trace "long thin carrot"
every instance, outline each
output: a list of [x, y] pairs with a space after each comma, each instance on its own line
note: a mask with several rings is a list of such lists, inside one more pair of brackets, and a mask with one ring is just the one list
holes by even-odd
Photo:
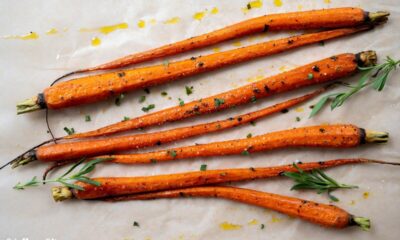
[[234, 187], [218, 186], [208, 186], [206, 187], [197, 187], [182, 189], [172, 190], [134, 195], [129, 198], [131, 200], [144, 200], [160, 198], [198, 197], [208, 197], [223, 198], [261, 207], [271, 209], [290, 216], [300, 218], [307, 221], [327, 227], [338, 228], [339, 229], [352, 226], [358, 226], [367, 231], [370, 227], [370, 220], [366, 218], [353, 216], [344, 210], [338, 207], [297, 198], [270, 193]]
[[[91, 179], [99, 182], [101, 186], [96, 186], [82, 182], [74, 182], [86, 190], [81, 191], [63, 186], [53, 188], [53, 196], [56, 201], [62, 201], [73, 197], [81, 200], [90, 199], [97, 199], [115, 197], [115, 200], [121, 200], [129, 195], [141, 193], [160, 191], [215, 184], [251, 180], [268, 178], [280, 176], [284, 172], [296, 172], [298, 171], [292, 164], [271, 167], [257, 168], [249, 168], [227, 169], [211, 170], [151, 176], [135, 177], [100, 177]], [[302, 163], [297, 164], [304, 171], [310, 171], [316, 169], [330, 168], [344, 165], [353, 164], [375, 163], [380, 164], [400, 165], [400, 163], [395, 163], [359, 158], [353, 159], [340, 159], [325, 161]]]
[[358, 8], [345, 7], [345, 8], [322, 9], [318, 10], [285, 13], [265, 15], [260, 17], [249, 19], [211, 32], [170, 44], [146, 51], [129, 55], [101, 65], [76, 71], [78, 73], [101, 70], [107, 70], [125, 67], [129, 65], [135, 64], [169, 56], [208, 46], [229, 40], [252, 34], [270, 31], [292, 30], [330, 28], [354, 27], [363, 24], [386, 21], [389, 13], [385, 12], [370, 13]]
[[278, 149], [294, 147], [313, 147], [336, 148], [349, 148], [358, 146], [364, 143], [379, 142], [387, 142], [389, 133], [364, 130], [353, 125], [341, 124], [336, 125], [325, 125], [305, 127], [268, 133], [250, 138], [230, 140], [226, 141], [180, 147], [152, 152], [131, 154], [112, 155], [100, 156], [100, 158], [113, 158], [110, 162], [127, 164], [150, 163], [202, 157], [240, 154], [245, 155], [249, 155], [254, 152], [267, 151]]
[[53, 161], [61, 161], [73, 159], [77, 159], [115, 152], [142, 148], [179, 140], [191, 137], [224, 130], [245, 124], [281, 111], [306, 101], [324, 92], [327, 88], [322, 88], [313, 92], [300, 97], [296, 98], [253, 112], [240, 115], [224, 120], [211, 122], [190, 126], [172, 129], [158, 132], [142, 134], [114, 137], [104, 139], [80, 141], [52, 144], [41, 146], [22, 155], [11, 163], [14, 168], [22, 163], [26, 164], [31, 161], [38, 160], [46, 162]]
[[301, 35], [275, 40], [218, 53], [166, 64], [134, 69], [83, 77], [56, 84], [47, 88], [41, 93], [34, 97], [17, 104], [17, 113], [23, 113], [33, 111], [43, 108], [56, 109], [64, 108], [98, 101], [130, 91], [154, 85], [162, 84], [166, 82], [212, 70], [266, 56], [303, 46], [371, 29], [371, 26], [361, 26], [354, 28], [345, 28]]
[[102, 136], [129, 130], [137, 129], [179, 120], [202, 114], [211, 113], [250, 102], [255, 99], [263, 98], [274, 94], [288, 91], [302, 87], [326, 82], [354, 74], [358, 71], [358, 66], [370, 66], [375, 64], [377, 57], [375, 51], [368, 51], [355, 54], [349, 53], [337, 55], [308, 64], [283, 73], [225, 92], [178, 106], [170, 108], [125, 121], [112, 124], [96, 130], [72, 135], [63, 138], [78, 138]]

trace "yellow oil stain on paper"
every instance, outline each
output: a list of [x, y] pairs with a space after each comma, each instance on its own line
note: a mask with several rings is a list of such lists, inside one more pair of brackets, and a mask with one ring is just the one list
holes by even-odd
[[282, 72], [284, 72], [286, 70], [286, 66], [282, 65], [284, 66], [281, 66], [278, 70]]
[[370, 195], [370, 193], [368, 192], [364, 192], [363, 194], [363, 198], [366, 199], [368, 199]]
[[151, 25], [155, 25], [157, 23], [156, 19], [153, 18], [149, 20], [149, 22]]
[[139, 20], [137, 24], [138, 27], [140, 28], [144, 28], [146, 26], [146, 22], [143, 20]]
[[165, 21], [164, 20], [164, 24], [176, 24], [180, 22], [182, 20], [178, 17], [173, 17], [169, 19]]
[[53, 35], [58, 33], [58, 30], [54, 28], [49, 29], [46, 33], [48, 35]]
[[40, 37], [39, 36], [36, 32], [30, 32], [29, 34], [21, 35], [15, 35], [5, 36], [1, 38], [8, 39], [12, 39], [29, 40], [36, 40]]
[[93, 37], [91, 41], [91, 45], [94, 46], [99, 46], [101, 43], [101, 39], [97, 37]]
[[304, 112], [304, 108], [303, 107], [299, 107], [295, 109], [295, 111], [300, 113], [303, 112]]
[[216, 7], [214, 7], [211, 11], [210, 13], [213, 14], [217, 14], [219, 11], [220, 10]]
[[220, 229], [225, 230], [223, 231], [238, 230], [242, 228], [242, 225], [237, 224], [233, 224], [225, 221], [225, 222], [220, 223], [219, 225]]
[[249, 224], [247, 225], [258, 225], [259, 223], [259, 221], [255, 219], [253, 219], [247, 223]]
[[193, 15], [193, 19], [201, 21], [199, 20], [201, 20], [205, 17], [206, 13], [206, 11], [202, 11], [204, 12], [197, 12]]
[[245, 80], [250, 83], [255, 82], [256, 82], [263, 79], [264, 77], [264, 75], [258, 75], [254, 77], [250, 77], [246, 79], [248, 80]]
[[331, 0], [324, 0], [324, 3], [328, 4], [331, 3]]
[[126, 29], [129, 27], [127, 23], [119, 23], [119, 24], [104, 26], [97, 28], [92, 29], [86, 28], [81, 28], [80, 31], [83, 32], [90, 32], [97, 31], [101, 33], [106, 35], [117, 30]]
[[277, 217], [273, 215], [272, 214], [271, 221], [273, 223], [278, 223], [282, 221], [282, 219]]
[[297, 8], [298, 10], [302, 10], [303, 9], [303, 5], [298, 5]]
[[240, 41], [236, 41], [231, 45], [238, 47], [242, 46], [242, 43]]
[[222, 50], [218, 47], [216, 47], [212, 49], [214, 53], [217, 53], [221, 51]]
[[355, 200], [351, 200], [349, 204], [350, 205], [355, 205], [356, 203], [356, 201]]
[[278, 7], [281, 7], [283, 4], [281, 0], [274, 0], [274, 5]]
[[264, 5], [263, 4], [262, 0], [254, 0], [256, 1], [252, 1], [248, 3], [247, 8], [249, 9], [256, 8], [260, 8]]

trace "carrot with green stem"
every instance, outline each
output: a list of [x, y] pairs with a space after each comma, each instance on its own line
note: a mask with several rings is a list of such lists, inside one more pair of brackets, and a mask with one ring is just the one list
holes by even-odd
[[358, 66], [373, 66], [376, 62], [377, 57], [375, 51], [366, 51], [355, 54], [348, 53], [337, 55], [308, 64], [283, 73], [278, 74], [244, 86], [215, 95], [187, 103], [182, 106], [178, 106], [169, 108], [125, 121], [109, 125], [92, 131], [65, 136], [65, 139], [81, 138], [103, 136], [125, 131], [143, 128], [184, 119], [202, 114], [206, 114], [226, 109], [247, 103], [279, 93], [285, 92], [303, 87], [334, 80], [354, 74], [358, 71]]
[[356, 147], [365, 143], [380, 143], [387, 142], [389, 137], [388, 133], [365, 130], [356, 126], [347, 124], [338, 124], [336, 125], [324, 125], [305, 127], [286, 130], [278, 131], [243, 139], [239, 139], [180, 147], [151, 152], [128, 154], [119, 154], [103, 156], [113, 158], [110, 162], [126, 164], [138, 164], [158, 162], [171, 161], [182, 159], [188, 159], [200, 157], [204, 157], [241, 154], [247, 156], [254, 152], [267, 151], [286, 148], [301, 147], [343, 148], [349, 148]]
[[[218, 186], [207, 186], [203, 187], [197, 187], [148, 193], [129, 196], [129, 200], [144, 200], [163, 198], [197, 197], [205, 197], [222, 198], [236, 201], [269, 209], [294, 217], [300, 218], [307, 221], [327, 227], [336, 228], [344, 228], [352, 226], [358, 226], [365, 230], [370, 230], [370, 220], [367, 218], [354, 216], [341, 208], [335, 206], [287, 196], [236, 187]], [[128, 200], [128, 198], [126, 198], [122, 200]]]
[[329, 28], [353, 27], [365, 24], [373, 24], [386, 21], [389, 14], [388, 12], [381, 12], [371, 13], [358, 8], [345, 7], [345, 8], [324, 9], [308, 11], [272, 14], [250, 19], [204, 34], [177, 42], [146, 51], [129, 55], [101, 65], [84, 69], [78, 70], [63, 76], [64, 77], [77, 73], [81, 73], [102, 70], [107, 70], [125, 67], [130, 65], [170, 56], [196, 49], [205, 47], [225, 41], [252, 34], [270, 31], [293, 30]]
[[59, 109], [98, 101], [130, 91], [164, 83], [185, 77], [221, 68], [227, 66], [278, 53], [303, 46], [371, 29], [371, 26], [362, 26], [354, 28], [345, 28], [300, 35], [266, 42], [227, 51], [170, 63], [159, 65], [128, 70], [124, 70], [96, 75], [78, 78], [56, 84], [47, 88], [41, 93], [34, 97], [21, 102], [17, 104], [17, 113], [24, 113], [44, 108], [53, 109]]
[[16, 167], [20, 165], [24, 165], [32, 161], [39, 160], [45, 162], [65, 161], [66, 160], [77, 159], [121, 151], [129, 150], [158, 145], [191, 137], [232, 128], [245, 124], [281, 111], [304, 102], [324, 92], [328, 87], [322, 88], [306, 95], [296, 98], [256, 111], [236, 116], [229, 119], [172, 129], [158, 132], [132, 135], [126, 136], [113, 137], [104, 139], [90, 140], [52, 144], [37, 147], [32, 150], [27, 152], [20, 156], [10, 163], [12, 167]]

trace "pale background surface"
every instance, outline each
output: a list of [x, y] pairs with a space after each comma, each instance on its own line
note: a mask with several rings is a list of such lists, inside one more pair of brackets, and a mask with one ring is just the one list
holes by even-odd
[[[15, 116], [15, 103], [39, 92], [57, 77], [74, 69], [95, 65], [131, 53], [140, 51], [203, 33], [246, 19], [268, 13], [345, 6], [351, 3], [343, 0], [284, 1], [281, 7], [275, 6], [272, 0], [264, 0], [262, 8], [254, 9], [245, 14], [240, 10], [247, 5], [246, 1], [58, 1], [0, 1], [0, 36], [25, 34], [32, 30], [41, 36], [36, 40], [12, 40], [0, 39], [0, 86], [1, 90], [0, 113], [0, 160], [4, 163], [31, 146], [49, 138], [45, 128], [44, 112]], [[214, 199], [183, 199], [111, 203], [76, 201], [56, 203], [50, 197], [50, 185], [18, 192], [11, 188], [19, 181], [24, 181], [42, 173], [44, 165], [34, 164], [13, 171], [6, 169], [0, 172], [0, 239], [26, 237], [33, 239], [206, 239], [397, 239], [400, 235], [399, 220], [400, 176], [399, 169], [373, 165], [340, 167], [327, 172], [342, 182], [359, 185], [360, 189], [334, 192], [341, 201], [336, 204], [354, 214], [372, 218], [373, 227], [369, 233], [354, 228], [338, 231], [320, 227], [270, 211], [234, 202]], [[328, 42], [323, 46], [316, 45], [199, 76], [152, 88], [144, 104], [139, 104], [138, 99], [144, 91], [129, 93], [120, 107], [114, 106], [113, 100], [101, 103], [51, 113], [51, 122], [57, 136], [63, 135], [63, 126], [73, 127], [78, 131], [88, 131], [120, 120], [125, 116], [132, 117], [142, 115], [141, 107], [154, 102], [157, 110], [178, 104], [177, 97], [187, 101], [215, 94], [247, 83], [248, 77], [269, 76], [294, 67], [335, 54], [373, 49], [377, 51], [381, 61], [387, 55], [399, 59], [400, 20], [398, 0], [380, 1], [351, 1], [352, 6], [360, 6], [369, 11], [390, 10], [392, 14], [389, 24], [368, 33]], [[344, 150], [318, 150], [296, 149], [254, 154], [249, 157], [235, 156], [200, 159], [147, 166], [99, 166], [93, 176], [137, 176], [198, 170], [201, 164], [206, 163], [209, 169], [266, 166], [290, 163], [297, 159], [308, 161], [361, 156], [386, 160], [399, 161], [400, 105], [399, 82], [400, 72], [396, 72], [382, 94], [369, 90], [352, 98], [341, 108], [333, 112], [326, 108], [317, 118], [308, 119], [309, 106], [317, 100], [303, 104], [304, 112], [291, 111], [258, 121], [255, 127], [250, 125], [217, 134], [213, 134], [168, 145], [174, 146], [245, 137], [249, 132], [254, 135], [282, 129], [324, 123], [353, 123], [362, 127], [391, 132], [391, 139], [389, 144]], [[243, 187], [300, 197], [307, 199], [328, 203], [327, 197], [310, 192], [290, 192], [291, 181], [281, 178], [237, 184]], [[223, 118], [262, 107], [304, 93], [310, 88], [264, 100], [228, 111], [147, 130], [151, 131]], [[130, 28], [104, 35], [98, 32], [79, 32], [80, 28], [92, 28], [127, 22]], [[292, 33], [269, 33], [265, 36], [241, 39], [242, 46], [284, 36]], [[193, 13], [215, 7], [220, 10], [216, 15], [208, 14], [200, 21], [192, 19]], [[224, 231], [218, 225], [225, 221], [243, 226], [240, 230]], [[212, 47], [170, 59], [184, 58], [213, 52]], [[162, 22], [173, 17], [181, 17], [181, 23], [167, 25]], [[90, 42], [95, 35], [102, 39], [102, 44], [96, 48]], [[186, 97], [184, 85], [194, 86], [194, 93]], [[235, 47], [234, 41], [218, 46], [223, 50]], [[139, 29], [137, 24], [140, 19], [146, 20], [146, 27]], [[173, 100], [161, 97], [159, 93], [166, 90]], [[60, 32], [54, 35], [45, 34], [52, 27]], [[91, 115], [92, 122], [83, 121], [86, 114]], [[132, 226], [133, 221], [139, 222], [140, 228]], [[363, 198], [363, 192], [369, 192], [369, 198]], [[247, 224], [255, 218], [257, 225]], [[260, 231], [260, 224], [265, 224], [265, 229]], [[300, 122], [295, 121], [296, 116], [302, 117]], [[152, 26], [151, 19], [157, 22]]]

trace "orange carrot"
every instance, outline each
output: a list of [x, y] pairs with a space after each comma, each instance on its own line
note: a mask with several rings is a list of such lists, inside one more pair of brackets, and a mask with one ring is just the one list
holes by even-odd
[[[63, 200], [73, 197], [82, 200], [89, 199], [98, 199], [116, 197], [115, 200], [121, 200], [127, 196], [142, 193], [185, 188], [206, 185], [243, 181], [268, 178], [280, 176], [284, 172], [297, 172], [298, 170], [291, 164], [271, 167], [257, 168], [249, 168], [227, 169], [211, 170], [151, 176], [135, 177], [103, 177], [93, 178], [92, 180], [99, 182], [100, 186], [96, 186], [82, 182], [75, 182], [74, 184], [82, 187], [84, 191], [73, 189], [63, 186], [53, 188], [53, 196], [57, 202]], [[385, 162], [377, 160], [364, 159], [360, 158], [354, 159], [341, 159], [325, 161], [304, 163], [299, 163], [298, 166], [304, 171], [309, 171], [317, 169], [321, 169], [334, 167], [351, 164], [355, 164], [374, 163], [383, 164], [400, 165], [400, 163]]]
[[151, 133], [115, 137], [104, 139], [80, 141], [45, 145], [29, 151], [16, 159], [12, 164], [13, 168], [17, 166], [22, 160], [25, 164], [31, 161], [38, 160], [46, 162], [53, 161], [61, 161], [73, 159], [78, 159], [97, 155], [142, 148], [179, 140], [191, 137], [224, 130], [245, 124], [281, 111], [301, 103], [310, 99], [325, 91], [325, 87], [309, 94], [280, 103], [274, 105], [257, 111], [236, 116], [228, 119], [185, 127], [178, 128], [169, 130]]
[[230, 65], [278, 53], [299, 47], [335, 38], [370, 29], [372, 26], [362, 26], [355, 28], [349, 28], [339, 29], [307, 34], [276, 40], [266, 42], [245, 47], [176, 62], [160, 65], [128, 70], [124, 70], [97, 75], [83, 77], [56, 84], [47, 88], [40, 94], [30, 99], [24, 101], [17, 104], [17, 113], [23, 113], [33, 111], [43, 108], [56, 109], [64, 108], [98, 101], [130, 91], [154, 85], [160, 84], [180, 78], [190, 76], [224, 67]]
[[120, 132], [130, 130], [152, 126], [183, 119], [202, 114], [211, 113], [250, 102], [254, 99], [260, 99], [274, 94], [288, 91], [302, 87], [333, 80], [354, 74], [359, 70], [357, 66], [370, 66], [375, 64], [377, 56], [373, 50], [356, 54], [347, 53], [320, 60], [294, 69], [241, 87], [229, 91], [205, 98], [187, 103], [182, 106], [177, 106], [121, 122], [116, 123], [99, 129], [83, 133], [80, 133], [64, 137], [65, 138], [78, 138], [102, 136]]
[[237, 139], [226, 141], [180, 147], [152, 152], [131, 154], [101, 156], [98, 158], [112, 158], [110, 162], [128, 164], [148, 163], [168, 161], [201, 157], [228, 155], [238, 154], [249, 155], [254, 152], [265, 151], [293, 147], [313, 147], [336, 148], [349, 148], [359, 146], [360, 144], [374, 142], [386, 142], [388, 139], [388, 133], [371, 131], [365, 130], [352, 125], [340, 124], [336, 125], [324, 125], [298, 128], [274, 132], [243, 139]]
[[229, 40], [252, 34], [271, 31], [311, 29], [330, 28], [353, 27], [363, 24], [386, 21], [389, 13], [385, 12], [370, 13], [358, 8], [344, 7], [346, 8], [339, 8], [315, 10], [309, 11], [272, 14], [250, 19], [198, 36], [194, 37], [146, 51], [126, 56], [104, 64], [97, 66], [76, 71], [78, 73], [101, 70], [107, 70], [114, 69], [169, 56], [204, 47], [223, 42]]
[[[234, 187], [218, 186], [209, 186], [207, 187], [197, 187], [165, 191], [135, 195], [129, 197], [130, 200], [143, 200], [159, 198], [199, 197], [208, 197], [223, 198], [261, 207], [277, 211], [290, 216], [300, 218], [307, 221], [327, 227], [338, 228], [340, 229], [351, 226], [358, 226], [367, 231], [370, 227], [370, 220], [366, 218], [353, 216], [344, 210], [333, 205], [329, 205], [292, 197], [246, 189]], [[122, 200], [127, 200], [127, 198]]]

